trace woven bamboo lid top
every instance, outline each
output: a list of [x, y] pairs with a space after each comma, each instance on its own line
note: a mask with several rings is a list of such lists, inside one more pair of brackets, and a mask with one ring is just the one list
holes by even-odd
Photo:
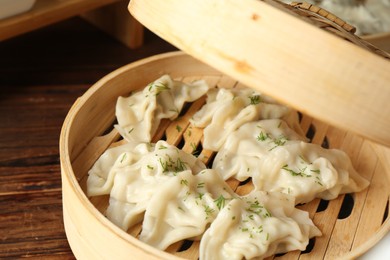
[[270, 0], [203, 0], [199, 1], [183, 0], [131, 0], [129, 7], [131, 14], [149, 29], [164, 39], [186, 52], [249, 86], [275, 98], [303, 112], [340, 128], [354, 132], [379, 143], [390, 146], [390, 81], [390, 66], [389, 55], [368, 44], [353, 34], [353, 28], [328, 12], [310, 5], [295, 4], [291, 6]]

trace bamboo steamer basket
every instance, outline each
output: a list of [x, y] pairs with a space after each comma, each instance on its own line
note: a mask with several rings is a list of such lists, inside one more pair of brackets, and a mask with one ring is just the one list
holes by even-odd
[[[164, 253], [136, 239], [142, 226], [131, 227], [127, 232], [118, 228], [105, 217], [105, 210], [108, 204], [108, 196], [101, 196], [88, 198], [86, 194], [86, 182], [88, 171], [100, 155], [109, 147], [115, 146], [123, 142], [114, 127], [116, 99], [120, 96], [126, 96], [135, 90], [140, 89], [164, 74], [168, 74], [176, 79], [189, 82], [195, 79], [205, 79], [209, 84], [224, 87], [233, 87], [240, 84], [249, 86], [276, 97], [281, 101], [298, 108], [302, 114], [301, 126], [311, 141], [327, 148], [340, 148], [349, 155], [356, 170], [364, 177], [370, 181], [370, 187], [358, 193], [341, 195], [336, 199], [328, 202], [317, 199], [299, 207], [308, 211], [310, 216], [322, 232], [322, 236], [311, 240], [305, 252], [295, 251], [269, 258], [282, 259], [353, 259], [363, 254], [384, 237], [390, 231], [389, 201], [390, 193], [390, 152], [387, 134], [380, 134], [375, 137], [370, 136], [378, 129], [366, 132], [364, 127], [351, 129], [348, 125], [332, 122], [308, 109], [317, 105], [299, 106], [281, 94], [278, 81], [267, 90], [241, 74], [249, 75], [241, 67], [235, 72], [225, 68], [222, 62], [205, 58], [201, 61], [183, 52], [173, 52], [144, 59], [125, 66], [111, 73], [96, 83], [81, 97], [74, 103], [65, 120], [60, 137], [60, 150], [63, 191], [63, 211], [65, 228], [69, 243], [75, 256], [80, 259], [197, 259], [199, 242], [182, 241], [170, 246]], [[204, 104], [205, 100], [201, 99], [190, 105], [180, 120], [162, 122], [153, 140], [165, 139], [170, 143], [190, 152], [194, 143], [201, 149], [202, 131], [189, 125], [188, 119]], [[363, 51], [352, 47], [352, 53], [368, 61], [368, 66], [375, 67], [375, 71], [363, 65], [355, 71], [373, 71], [374, 75], [357, 76], [359, 81], [375, 78], [374, 85], [386, 94], [385, 82], [390, 79], [386, 72], [390, 65], [388, 61], [367, 51]], [[160, 8], [158, 0], [144, 1], [132, 0], [132, 14], [139, 18], [138, 11], [145, 7], [144, 13], [157, 11], [148, 4]], [[362, 113], [361, 118], [353, 119], [365, 121], [367, 116], [373, 116], [382, 121], [375, 127], [384, 127], [387, 131], [388, 121], [379, 118], [375, 109], [365, 113], [346, 107], [345, 114]], [[192, 55], [200, 57], [197, 49], [193, 50], [185, 38], [172, 42]], [[229, 180], [229, 184], [240, 194], [248, 192], [247, 184]], [[390, 110], [389, 106], [382, 97], [375, 105], [372, 100], [370, 105], [382, 106], [384, 114]], [[291, 78], [286, 77], [284, 84], [291, 84], [300, 99], [301, 93]], [[312, 85], [314, 76], [319, 75], [314, 67], [314, 75], [305, 77]], [[168, 39], [172, 36], [156, 29], [152, 30]], [[265, 69], [265, 75], [249, 74], [261, 81], [269, 70]], [[341, 108], [339, 100], [333, 101], [330, 95], [331, 105]], [[178, 4], [175, 0], [163, 1], [169, 9], [171, 4]], [[211, 158], [211, 151], [201, 150], [206, 158]], [[178, 124], [183, 129], [179, 134], [176, 128]], [[352, 63], [350, 57], [347, 61], [342, 67]], [[175, 33], [175, 28], [169, 27], [171, 33]], [[160, 21], [160, 26], [164, 26], [165, 21]], [[337, 38], [336, 43], [345, 42]], [[342, 77], [340, 73], [331, 77]], [[154, 26], [145, 22], [150, 29]], [[314, 93], [313, 96], [319, 97], [320, 93]], [[337, 117], [336, 121], [340, 123], [341, 117]], [[317, 82], [322, 87], [321, 78]], [[352, 87], [356, 87], [357, 83], [352, 83]], [[331, 108], [328, 113], [334, 112]]]
[[[135, 238], [141, 227], [135, 227], [127, 233], [121, 230], [104, 217], [104, 211], [109, 199], [105, 196], [89, 198], [85, 195], [87, 172], [94, 162], [107, 147], [114, 145], [119, 141], [118, 133], [113, 129], [115, 101], [118, 96], [127, 95], [132, 91], [142, 87], [162, 75], [167, 73], [178, 79], [189, 81], [199, 78], [205, 78], [209, 84], [230, 87], [238, 84], [235, 80], [183, 53], [178, 52], [159, 55], [133, 63], [113, 72], [102, 79], [77, 100], [67, 116], [61, 135], [61, 164], [63, 183], [63, 199], [64, 221], [69, 242], [76, 257], [80, 259], [172, 259], [176, 256], [197, 259], [197, 242], [184, 251], [181, 242], [169, 248], [169, 253], [159, 251], [139, 241]], [[333, 259], [340, 256], [354, 258], [367, 250], [383, 237], [390, 227], [390, 221], [388, 216], [390, 163], [390, 154], [388, 150], [350, 132], [333, 127], [309, 116], [303, 115], [301, 122], [302, 127], [314, 143], [321, 144], [326, 147], [339, 147], [349, 154], [357, 171], [371, 181], [369, 188], [359, 193], [340, 197], [327, 203], [318, 199], [301, 207], [309, 212], [315, 223], [325, 235], [317, 238], [310, 253], [302, 254], [301, 258], [314, 257]], [[200, 143], [202, 133], [200, 129], [191, 129], [191, 139], [186, 132], [188, 125], [188, 119], [201, 105], [204, 99], [191, 105], [182, 121], [163, 122], [154, 139], [159, 139], [165, 135], [169, 143], [180, 144], [184, 150], [192, 151], [191, 143]], [[283, 256], [283, 259], [294, 259], [299, 257], [299, 252], [292, 252]], [[177, 123], [183, 128], [182, 135], [178, 135], [176, 128]], [[246, 188], [236, 183], [230, 183], [237, 186], [238, 191]], [[201, 151], [208, 156], [209, 151]]]

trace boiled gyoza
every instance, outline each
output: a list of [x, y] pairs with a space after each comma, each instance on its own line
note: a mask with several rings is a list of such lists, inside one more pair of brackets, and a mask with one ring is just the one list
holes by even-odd
[[349, 158], [343, 151], [335, 149], [325, 149], [317, 145], [300, 141], [292, 141], [287, 143], [283, 146], [279, 146], [260, 160], [259, 165], [259, 174], [255, 174], [252, 178], [255, 188], [259, 190], [280, 191], [290, 194], [295, 197], [297, 203], [305, 203], [317, 198], [329, 200], [334, 199], [341, 194], [361, 191], [367, 187], [369, 183], [355, 171]]
[[218, 151], [221, 147], [228, 136], [235, 130], [245, 123], [262, 119], [267, 119], [282, 118], [286, 119], [291, 126], [299, 130], [298, 116], [296, 112], [287, 107], [275, 103], [268, 97], [261, 95], [255, 91], [247, 88], [227, 89], [220, 88], [208, 91], [207, 103], [192, 118], [191, 123], [197, 127], [204, 128], [204, 148], [214, 151]]
[[114, 181], [115, 176], [121, 169], [133, 164], [137, 162], [144, 156], [152, 151], [153, 147], [148, 144], [139, 144], [135, 142], [131, 142], [123, 145], [106, 150], [95, 163], [88, 173], [87, 186], [87, 196], [96, 196], [101, 195], [110, 194]]
[[[110, 194], [110, 201], [107, 211], [107, 217], [118, 226], [125, 230], [140, 221], [151, 197], [162, 183], [179, 172], [187, 170], [198, 172], [206, 168], [204, 164], [198, 159], [192, 155], [188, 154], [169, 144], [164, 141], [159, 141], [154, 145], [142, 143], [134, 147], [132, 147], [128, 144], [107, 150], [99, 159], [89, 173], [88, 182], [88, 195], [93, 195]], [[109, 176], [105, 181], [99, 176]], [[106, 167], [98, 167], [103, 164]], [[109, 180], [109, 185], [105, 183]], [[122, 152], [120, 155], [118, 151]]]
[[201, 97], [209, 90], [209, 86], [202, 80], [196, 81], [190, 84], [186, 84], [182, 82], [172, 80], [167, 74], [146, 86], [142, 91], [134, 93], [128, 97], [119, 97], [116, 106], [116, 117], [118, 122], [115, 126], [124, 139], [129, 141], [150, 142], [152, 137], [160, 124], [161, 119], [167, 118], [171, 120], [177, 118], [185, 102], [191, 102]]
[[307, 212], [294, 208], [294, 198], [282, 193], [269, 193], [261, 191], [255, 191], [246, 196], [231, 200], [220, 212], [209, 228], [204, 234], [200, 244], [200, 259], [207, 260], [238, 259], [237, 260], [254, 258], [261, 259], [279, 253], [295, 250], [305, 250], [310, 238], [321, 235], [320, 231], [313, 223], [309, 217]]
[[163, 250], [173, 243], [186, 239], [195, 239], [199, 240], [210, 223], [214, 220], [223, 204], [226, 199], [231, 199], [234, 193], [217, 172], [208, 169], [200, 172], [194, 175], [190, 170], [180, 172], [175, 176], [160, 184], [151, 198], [146, 209], [141, 233], [139, 239], [155, 247]]
[[243, 180], [251, 176], [255, 189], [267, 191], [280, 191], [296, 197], [296, 203], [307, 203], [315, 198], [333, 199], [342, 193], [357, 192], [367, 187], [368, 182], [356, 173], [348, 156], [340, 150], [334, 149], [325, 149], [318, 145], [305, 142], [285, 124], [280, 125], [275, 121], [261, 121], [241, 126], [238, 130], [230, 134], [214, 160], [213, 167], [223, 175], [225, 180], [231, 177]]
[[[258, 163], [260, 157], [264, 156], [277, 146], [288, 140], [306, 140], [300, 135], [299, 135], [288, 126], [285, 121], [278, 119], [268, 119], [247, 123], [243, 125], [237, 130], [232, 132], [227, 138], [224, 144], [220, 150], [216, 155], [212, 168], [217, 170], [223, 177], [226, 180], [232, 177], [240, 181], [244, 181], [258, 172]], [[268, 139], [268, 142], [262, 142], [263, 145], [258, 144], [264, 139]]]

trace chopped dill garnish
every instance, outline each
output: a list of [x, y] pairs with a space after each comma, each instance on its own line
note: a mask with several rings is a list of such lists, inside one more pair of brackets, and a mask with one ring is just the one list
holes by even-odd
[[168, 167], [168, 163], [166, 161], [165, 164], [162, 160], [162, 158], [159, 158], [159, 162], [163, 170], [163, 174], [164, 173], [169, 171]]
[[252, 105], [256, 105], [260, 103], [261, 101], [260, 95], [254, 95], [249, 97], [250, 101], [251, 106]]
[[320, 174], [320, 169], [311, 169], [310, 171], [315, 173]]
[[262, 233], [263, 231], [263, 227], [261, 224], [257, 229], [257, 233]]
[[280, 136], [280, 137], [274, 140], [274, 143], [278, 146], [282, 146], [286, 143], [287, 139], [285, 136]]
[[127, 155], [127, 153], [124, 153], [120, 161], [121, 164], [125, 159]]
[[288, 140], [285, 136], [281, 135], [281, 136], [275, 139], [273, 139], [273, 143], [276, 145], [269, 150], [270, 151], [274, 149], [279, 146], [283, 146]]
[[321, 186], [323, 186], [323, 185], [320, 178], [318, 177], [320, 176], [316, 176], [316, 181], [315, 182]]
[[171, 172], [175, 174], [174, 175], [187, 169], [186, 164], [186, 162], [182, 161], [181, 158], [177, 158], [176, 162], [175, 160], [174, 162], [171, 157], [168, 156], [168, 160], [165, 160], [165, 161], [160, 157], [158, 160], [160, 164], [162, 169], [163, 169], [163, 173]]
[[200, 150], [199, 152], [196, 144], [191, 142], [190, 144], [192, 148], [192, 150], [191, 154], [195, 156], [198, 156], [200, 154]]
[[207, 205], [203, 205], [206, 215], [206, 219], [208, 219], [210, 216], [215, 210], [211, 208]]
[[272, 216], [270, 212], [265, 208], [264, 207], [264, 206], [259, 203], [260, 202], [256, 200], [254, 201], [247, 201], [247, 204], [249, 204], [249, 206], [246, 210], [250, 212], [254, 213], [264, 218], [267, 218]]
[[199, 183], [197, 185], [198, 190], [200, 188], [204, 188], [205, 187], [205, 183], [203, 182]]
[[197, 147], [196, 144], [191, 142], [191, 144], [190, 144], [193, 150], [192, 152], [196, 151]]
[[225, 199], [223, 195], [221, 195], [215, 200], [214, 201], [216, 204], [219, 210], [220, 210], [225, 206], [226, 198]]
[[187, 169], [186, 165], [185, 164], [187, 163], [183, 162], [179, 157], [176, 162], [175, 171], [178, 172], [183, 171]]
[[170, 88], [162, 82], [154, 82], [147, 85], [149, 86], [148, 90], [156, 96], [158, 96], [162, 91], [169, 90]]
[[264, 141], [270, 138], [270, 135], [268, 133], [264, 133], [262, 130], [260, 133], [256, 138], [258, 141]]
[[288, 164], [287, 164], [283, 166], [282, 169], [288, 172], [293, 176], [307, 177], [311, 177], [311, 175], [306, 174], [305, 171], [307, 167], [303, 168], [304, 169], [299, 169], [299, 171], [295, 171], [289, 168]]

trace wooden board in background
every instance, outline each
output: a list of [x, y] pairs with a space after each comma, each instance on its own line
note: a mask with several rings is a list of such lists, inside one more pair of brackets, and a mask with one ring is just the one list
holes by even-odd
[[[129, 15], [127, 8], [128, 0], [41, 0], [37, 0], [32, 9], [26, 12], [4, 19], [0, 20], [0, 41], [8, 39], [40, 28], [66, 19], [74, 16], [88, 13], [82, 16], [97, 26], [115, 37], [127, 46], [133, 48], [141, 46], [143, 41], [143, 27]], [[103, 9], [98, 8], [103, 7]]]

